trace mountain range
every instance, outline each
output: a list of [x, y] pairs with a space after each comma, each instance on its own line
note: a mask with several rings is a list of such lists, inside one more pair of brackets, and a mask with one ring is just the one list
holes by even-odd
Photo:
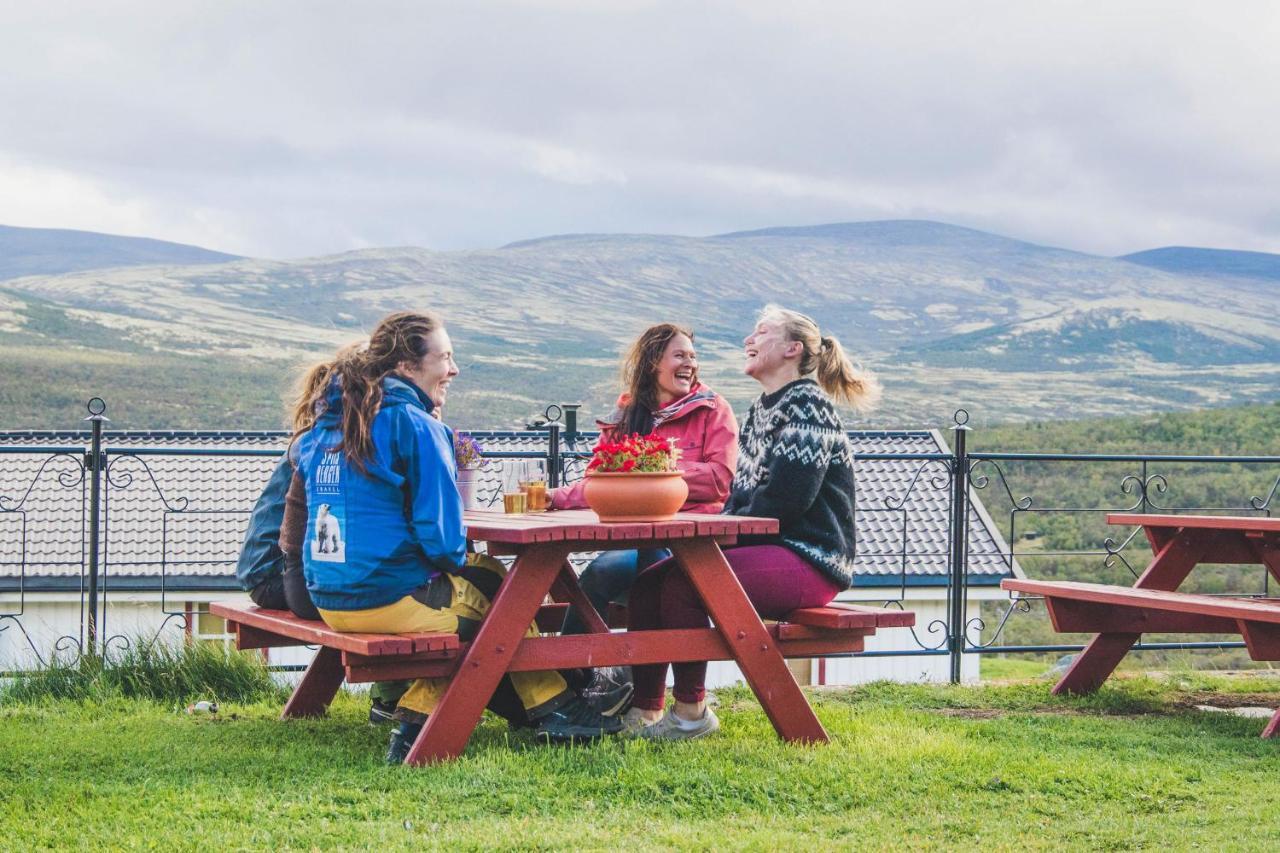
[[[296, 366], [358, 336], [388, 310], [433, 308], [445, 314], [464, 368], [448, 416], [462, 426], [517, 425], [549, 402], [581, 401], [590, 415], [605, 412], [616, 392], [618, 353], [642, 327], [662, 319], [686, 322], [696, 330], [704, 378], [743, 410], [758, 390], [740, 371], [740, 342], [761, 305], [774, 301], [809, 313], [879, 375], [886, 386], [885, 404], [864, 423], [886, 426], [946, 425], [955, 408], [968, 408], [978, 422], [1094, 416], [1277, 399], [1280, 335], [1275, 289], [1280, 255], [1171, 247], [1113, 259], [1031, 243], [943, 223], [907, 220], [774, 228], [704, 237], [631, 234], [577, 234], [528, 240], [490, 250], [438, 251], [411, 247], [370, 249], [289, 261], [238, 258], [193, 247], [95, 235], [98, 253], [60, 251], [46, 231], [37, 252], [23, 254], [22, 229], [0, 229], [0, 357], [31, 370], [0, 382], [0, 398], [15, 415], [0, 417], [0, 427], [38, 427], [49, 406], [63, 406], [91, 392], [128, 405], [127, 426], [278, 426], [280, 390]], [[83, 232], [65, 232], [69, 246], [86, 245]], [[37, 373], [43, 384], [39, 395], [24, 384]], [[11, 275], [38, 264], [50, 265], [33, 275]]]

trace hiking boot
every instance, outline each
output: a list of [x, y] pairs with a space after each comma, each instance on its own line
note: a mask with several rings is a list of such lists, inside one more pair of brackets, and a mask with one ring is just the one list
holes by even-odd
[[579, 692], [587, 704], [600, 714], [608, 717], [622, 714], [629, 708], [634, 689], [631, 667], [601, 667], [594, 670], [593, 676], [587, 685]]
[[395, 704], [388, 704], [376, 698], [372, 698], [369, 713], [369, 721], [370, 725], [380, 725], [393, 722], [396, 708]]
[[598, 713], [579, 697], [575, 696], [570, 701], [556, 709], [535, 719], [537, 725], [535, 735], [540, 738], [555, 741], [590, 741], [606, 735], [617, 734], [621, 728], [621, 721], [616, 717], [606, 717]]
[[701, 719], [696, 721], [687, 721], [675, 716], [672, 710], [668, 710], [660, 721], [637, 732], [638, 737], [651, 740], [679, 740], [700, 738], [711, 734], [719, 729], [719, 721], [712, 709], [707, 706]]
[[422, 729], [423, 724], [401, 721], [396, 729], [392, 731], [385, 760], [388, 765], [403, 765], [409, 751]]

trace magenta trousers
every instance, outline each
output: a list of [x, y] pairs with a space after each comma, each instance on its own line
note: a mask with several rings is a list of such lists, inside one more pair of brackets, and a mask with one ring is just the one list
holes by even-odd
[[[843, 589], [789, 549], [775, 545], [758, 545], [725, 549], [726, 559], [758, 613], [766, 619], [777, 619], [797, 608], [826, 605]], [[709, 627], [710, 621], [699, 597], [675, 559], [671, 558], [657, 563], [639, 574], [629, 596], [629, 630], [642, 630]], [[635, 689], [632, 706], [647, 710], [664, 709], [667, 664], [633, 666]], [[702, 701], [705, 696], [706, 662], [674, 663], [674, 694], [678, 701], [693, 703]]]

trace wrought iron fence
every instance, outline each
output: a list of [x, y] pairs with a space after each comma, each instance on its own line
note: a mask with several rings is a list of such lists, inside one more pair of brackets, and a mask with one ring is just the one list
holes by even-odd
[[[950, 441], [937, 431], [852, 433], [857, 451], [859, 572], [856, 588], [864, 599], [904, 608], [915, 591], [926, 586], [945, 595], [941, 612], [906, 632], [900, 645], [859, 653], [859, 657], [947, 657], [951, 681], [961, 680], [966, 654], [1076, 651], [1081, 645], [1041, 639], [1043, 633], [1023, 628], [1041, 617], [1036, 599], [989, 595], [976, 614], [970, 592], [980, 587], [989, 593], [999, 577], [1038, 571], [1092, 578], [1139, 572], [1142, 559], [1131, 531], [1116, 535], [1102, 524], [1105, 512], [1217, 512], [1269, 514], [1280, 485], [1280, 457], [1063, 454], [970, 451], [968, 414], [960, 411], [949, 429]], [[160, 620], [152, 641], [171, 628], [191, 631], [192, 612], [171, 599], [189, 588], [193, 570], [212, 588], [235, 589], [231, 572], [252, 504], [284, 448], [284, 432], [163, 433], [105, 432], [106, 405], [96, 397], [89, 403], [88, 432], [75, 434], [19, 433], [0, 434], [0, 638], [12, 630], [41, 663], [49, 655], [102, 655], [130, 641], [108, 624], [108, 600], [146, 591], [159, 593]], [[578, 429], [576, 406], [551, 406], [524, 430], [473, 432], [489, 449], [479, 500], [487, 506], [499, 502], [504, 468], [519, 460], [542, 460], [552, 487], [580, 477], [596, 435]], [[78, 628], [41, 645], [25, 624], [36, 587], [78, 603]], [[1207, 490], [1184, 487], [1175, 471], [1223, 465], [1242, 473], [1237, 491], [1187, 503]], [[1241, 569], [1224, 581], [1224, 592], [1266, 595], [1270, 590], [1268, 574], [1259, 568], [1257, 576]], [[1201, 642], [1146, 642], [1138, 650], [1243, 648], [1240, 642], [1212, 639]], [[192, 464], [203, 465], [206, 474], [193, 481]]]

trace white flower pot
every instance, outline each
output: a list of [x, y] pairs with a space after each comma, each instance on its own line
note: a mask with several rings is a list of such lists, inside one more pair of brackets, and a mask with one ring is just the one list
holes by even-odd
[[457, 483], [462, 500], [464, 510], [480, 509], [477, 497], [477, 489], [480, 477], [479, 469], [459, 469]]

